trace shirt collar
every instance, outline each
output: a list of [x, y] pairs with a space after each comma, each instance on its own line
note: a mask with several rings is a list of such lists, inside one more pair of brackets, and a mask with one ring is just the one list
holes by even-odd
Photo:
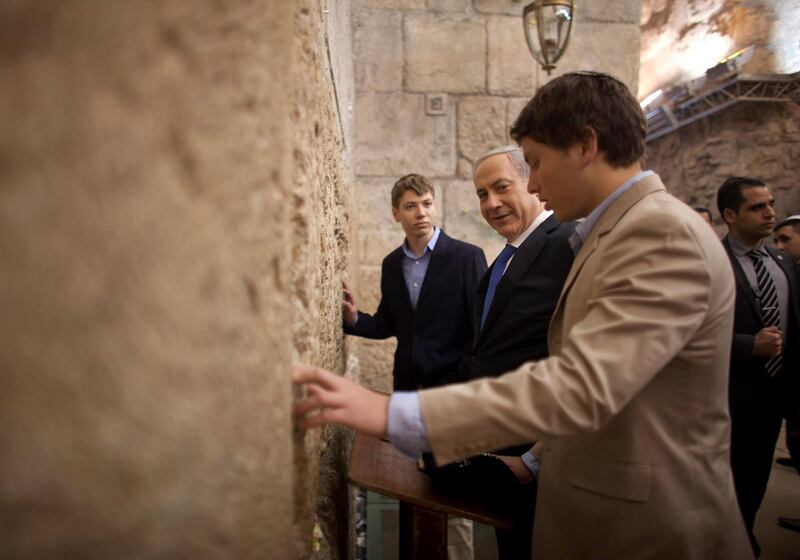
[[[434, 226], [434, 233], [433, 235], [426, 245], [426, 250], [423, 256], [429, 251], [433, 251], [440, 235], [441, 231], [440, 227]], [[402, 246], [403, 251], [406, 256], [412, 259], [420, 258], [411, 250], [408, 244], [408, 240], [405, 239]]]
[[608, 208], [628, 190], [641, 180], [655, 174], [652, 170], [647, 171], [641, 171], [627, 180], [598, 205], [576, 228], [570, 237], [569, 242], [572, 247], [575, 254], [579, 252], [594, 227]]
[[763, 240], [759, 241], [758, 245], [754, 247], [749, 246], [735, 237], [729, 234], [728, 236], [728, 240], [735, 255], [739, 257], [743, 257], [752, 250], [762, 254], [764, 256], [769, 256], [765, 248]]
[[507, 243], [518, 249], [521, 245], [533, 232], [540, 225], [553, 214], [553, 210], [545, 210], [538, 215], [527, 229], [522, 232], [516, 239]]

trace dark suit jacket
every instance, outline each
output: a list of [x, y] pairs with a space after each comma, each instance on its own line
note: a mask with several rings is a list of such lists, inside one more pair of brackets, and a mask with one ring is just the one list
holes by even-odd
[[384, 339], [394, 335], [397, 339], [397, 346], [394, 358], [393, 385], [395, 390], [416, 390], [423, 387], [431, 387], [466, 379], [468, 367], [467, 358], [472, 338], [472, 320], [473, 298], [477, 283], [487, 268], [484, 252], [478, 247], [449, 237], [442, 230], [434, 248], [419, 296], [416, 310], [412, 308], [401, 265], [403, 254], [402, 247], [398, 247], [383, 260], [381, 278], [381, 301], [374, 316], [359, 312], [356, 326], [344, 329], [346, 333], [373, 339]]
[[[755, 294], [726, 236], [722, 241], [732, 264], [736, 285], [735, 317], [730, 369], [731, 373], [730, 388], [732, 413], [736, 412], [744, 402], [762, 396], [754, 393], [766, 376], [764, 369], [767, 359], [753, 356], [752, 351], [755, 334], [764, 327]], [[789, 289], [789, 311], [787, 332], [785, 336], [782, 373], [778, 374], [781, 379], [776, 380], [790, 390], [797, 387], [800, 362], [800, 306], [800, 288], [798, 284], [797, 268], [790, 256], [779, 250], [769, 247], [765, 248], [780, 266], [787, 278]], [[778, 402], [771, 405], [778, 406]]]
[[484, 327], [480, 330], [480, 321], [491, 270], [484, 275], [479, 285], [474, 308], [473, 323], [476, 334], [471, 355], [470, 374], [471, 378], [494, 376], [513, 370], [527, 361], [538, 360], [548, 356], [547, 335], [550, 320], [574, 258], [568, 239], [576, 226], [574, 222], [563, 224], [552, 214], [519, 247], [497, 287]]

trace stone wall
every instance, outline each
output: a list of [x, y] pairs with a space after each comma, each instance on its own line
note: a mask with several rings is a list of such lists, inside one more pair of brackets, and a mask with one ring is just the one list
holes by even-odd
[[776, 210], [779, 219], [800, 212], [800, 106], [794, 103], [779, 104], [743, 104], [688, 126], [654, 141], [647, 148], [647, 167], [658, 172], [670, 192], [691, 205], [704, 206], [712, 210], [720, 234], [726, 231], [716, 206], [716, 192], [726, 177], [735, 175], [759, 178], [767, 183], [776, 199]]
[[[348, 28], [350, 9], [348, 1], [296, 0], [294, 82], [291, 120], [294, 136], [292, 195], [285, 209], [291, 210], [292, 264], [289, 271], [294, 308], [290, 322], [298, 361], [320, 366], [344, 374], [346, 354], [341, 326], [341, 280], [350, 260], [352, 229], [350, 218], [352, 173], [346, 148], [347, 134], [352, 124], [345, 107], [352, 106], [353, 79]], [[349, 558], [351, 500], [346, 479], [349, 444], [348, 432], [339, 427], [307, 432], [295, 449], [295, 528], [299, 545], [298, 558]]]
[[800, 45], [797, 38], [797, 23], [800, 19], [800, 0], [644, 0], [642, 12], [642, 42], [639, 97], [644, 97], [655, 90], [702, 77], [707, 69], [712, 67], [729, 54], [749, 46], [754, 46], [752, 58], [742, 70], [749, 73], [791, 73], [800, 69]]
[[[521, 19], [523, 3], [506, 0], [355, 0], [353, 21], [356, 89], [355, 122], [356, 216], [359, 261], [356, 281], [360, 307], [370, 313], [378, 306], [381, 259], [403, 241], [402, 229], [391, 220], [389, 192], [398, 176], [415, 171], [436, 179], [439, 222], [449, 234], [483, 247], [491, 263], [504, 243], [482, 220], [471, 180], [472, 162], [486, 150], [509, 143], [508, 129], [525, 103], [549, 77], [537, 67], [526, 46]], [[636, 92], [638, 78], [640, 2], [636, 0], [578, 0], [570, 44], [552, 77], [576, 69], [608, 71], [620, 77]], [[363, 376], [376, 388], [389, 390], [393, 343], [354, 339], [353, 344]]]
[[0, 7], [0, 259], [0, 555], [5, 558], [307, 558], [316, 547], [321, 557], [345, 558], [347, 498], [343, 482], [343, 437], [336, 430], [304, 436], [292, 433], [289, 363], [303, 360], [344, 372], [344, 344], [340, 328], [339, 281], [348, 260], [350, 181], [342, 138], [347, 119], [340, 119], [331, 75], [347, 76], [346, 64], [328, 62], [338, 47], [327, 40], [323, 1], [307, 0], [100, 3], [86, 0], [55, 3], [11, 2]]
[[[738, 175], [758, 177], [768, 183], [776, 197], [776, 207], [779, 218], [800, 211], [800, 189], [797, 184], [800, 173], [800, 106], [791, 103], [740, 103], [653, 141], [648, 147], [648, 166], [659, 172], [668, 188], [680, 198], [692, 205], [703, 205], [713, 210], [720, 234], [726, 231], [716, 208], [716, 191], [727, 176]], [[751, 45], [755, 46], [753, 58], [741, 71], [771, 74], [793, 73], [800, 70], [800, 43], [797, 38], [796, 24], [800, 19], [800, 1], [774, 0], [743, 2], [732, 0], [650, 0], [644, 2], [642, 21], [642, 64], [640, 74], [641, 94], [647, 94], [656, 87], [701, 76], [723, 56], [735, 50]]]

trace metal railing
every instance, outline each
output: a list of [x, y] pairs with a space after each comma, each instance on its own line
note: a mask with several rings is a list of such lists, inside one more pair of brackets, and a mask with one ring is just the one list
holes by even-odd
[[774, 103], [792, 101], [800, 103], [800, 71], [793, 74], [762, 75], [758, 74], [736, 74], [704, 86], [692, 93], [685, 87], [672, 89], [672, 96], [662, 104], [646, 112], [648, 129], [647, 142], [652, 141], [691, 123], [723, 110], [741, 101]]

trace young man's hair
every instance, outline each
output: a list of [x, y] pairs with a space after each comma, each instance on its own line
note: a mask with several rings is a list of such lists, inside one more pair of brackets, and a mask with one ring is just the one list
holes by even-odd
[[627, 167], [641, 160], [644, 153], [647, 128], [646, 120], [638, 102], [624, 83], [609, 75], [591, 72], [577, 72], [563, 75], [544, 85], [526, 105], [517, 118], [510, 131], [512, 138], [519, 143], [526, 137], [539, 143], [563, 150], [586, 139], [588, 128], [593, 129], [597, 136], [598, 147], [611, 167]]
[[717, 204], [720, 215], [724, 218], [724, 209], [730, 209], [737, 214], [744, 201], [744, 197], [742, 193], [743, 189], [755, 187], [762, 187], [766, 186], [764, 182], [758, 179], [734, 176], [726, 179], [718, 190], [717, 197]]
[[693, 208], [694, 211], [701, 214], [706, 214], [709, 218], [710, 221], [713, 221], [713, 216], [711, 212], [708, 208], [698, 206]]
[[422, 196], [428, 193], [435, 198], [435, 193], [434, 186], [430, 179], [420, 174], [411, 173], [403, 176], [396, 181], [391, 192], [391, 200], [393, 208], [399, 208], [399, 203], [405, 192], [410, 190], [414, 191], [417, 195]]

